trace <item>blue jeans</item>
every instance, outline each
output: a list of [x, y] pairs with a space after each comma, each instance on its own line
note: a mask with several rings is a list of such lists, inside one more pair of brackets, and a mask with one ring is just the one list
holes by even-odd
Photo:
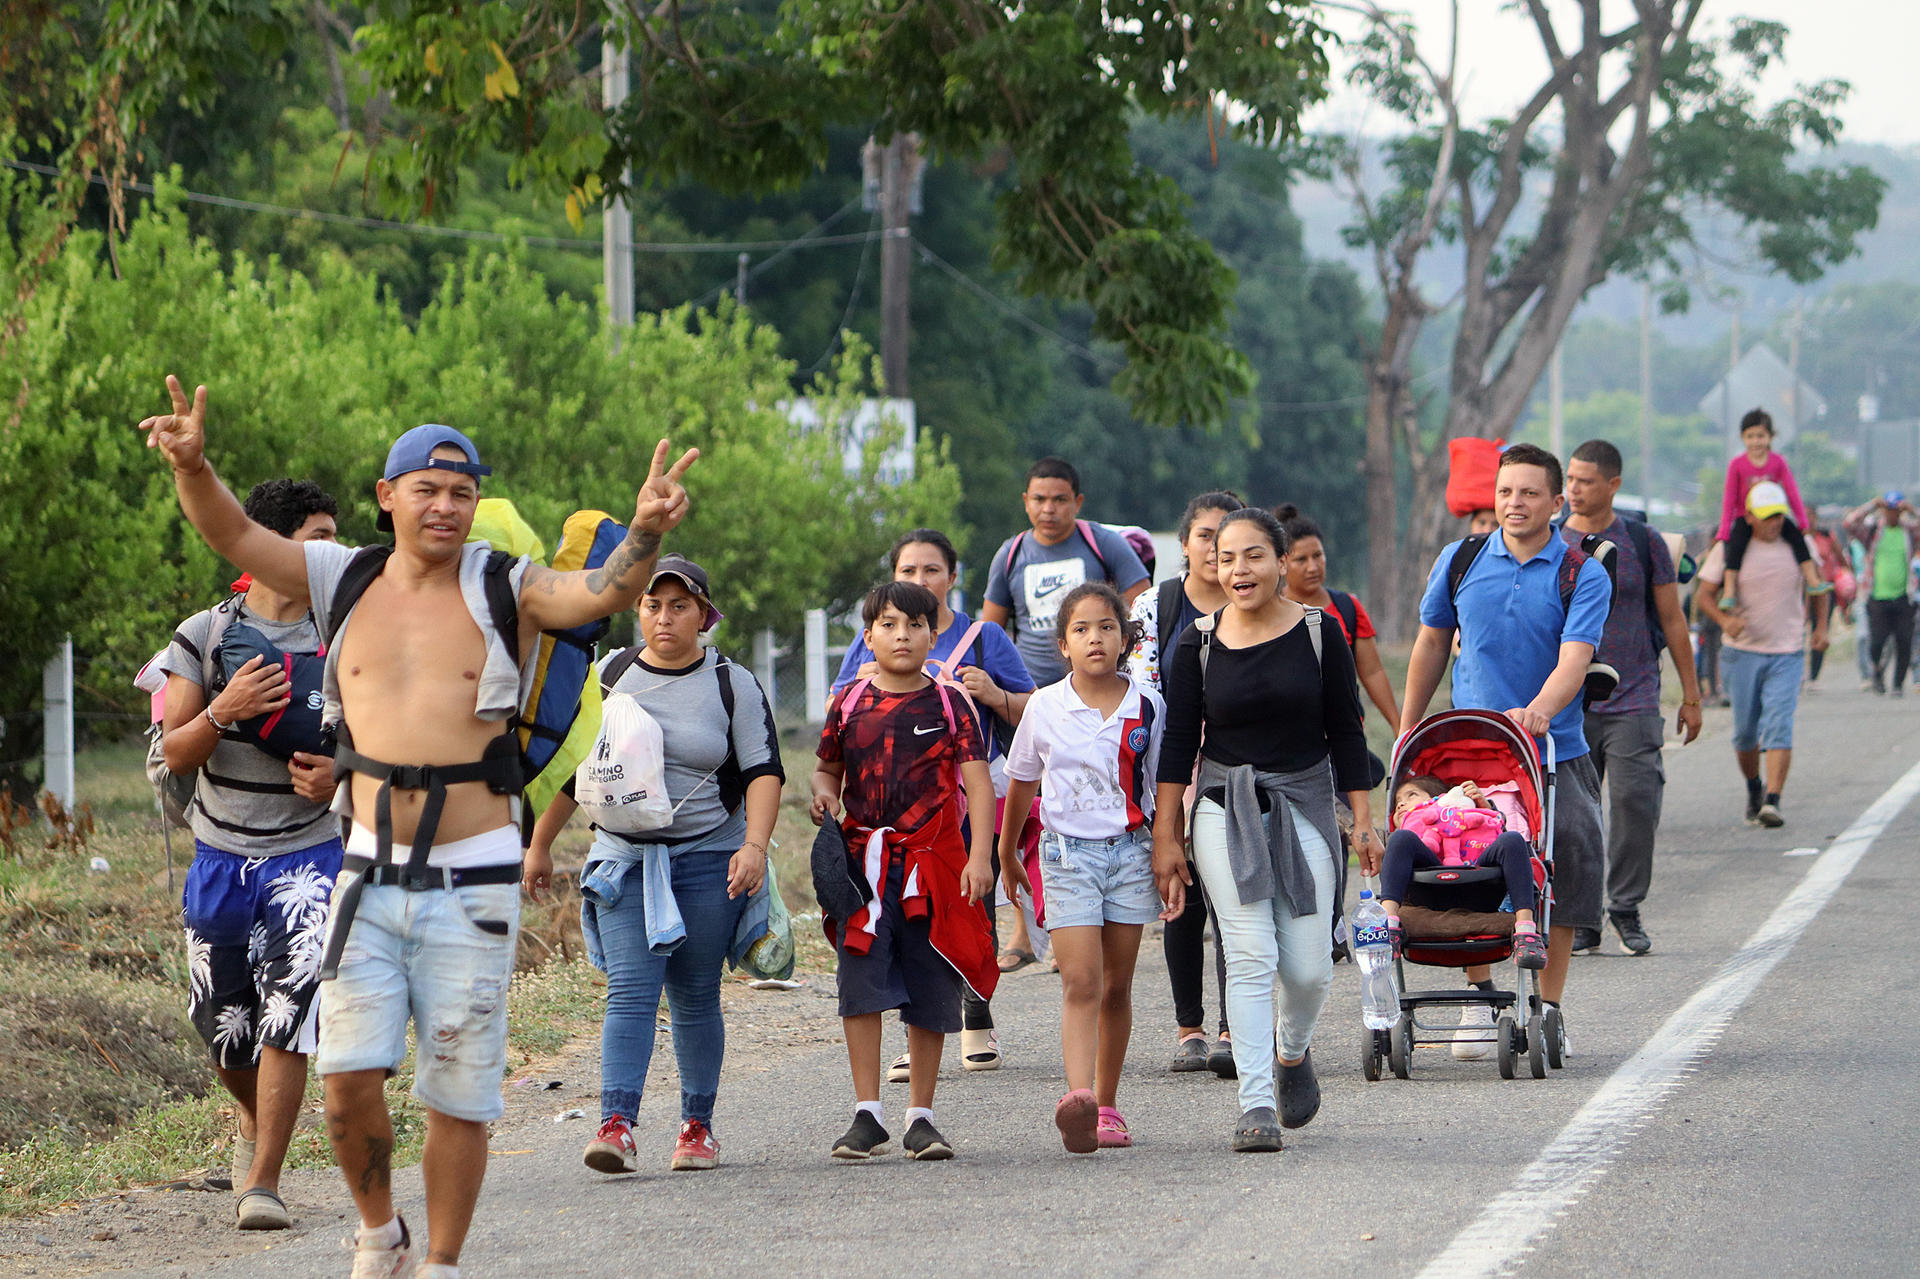
[[602, 1117], [636, 1118], [655, 1044], [657, 1012], [663, 988], [668, 998], [673, 1045], [681, 1078], [681, 1117], [711, 1124], [726, 1040], [719, 996], [725, 959], [749, 898], [727, 898], [728, 865], [745, 831], [737, 820], [693, 845], [672, 850], [672, 889], [686, 928], [686, 937], [670, 955], [654, 955], [647, 944], [644, 877], [636, 871], [628, 876], [618, 905], [607, 909], [583, 900], [585, 926], [598, 929], [609, 984], [602, 1042]]

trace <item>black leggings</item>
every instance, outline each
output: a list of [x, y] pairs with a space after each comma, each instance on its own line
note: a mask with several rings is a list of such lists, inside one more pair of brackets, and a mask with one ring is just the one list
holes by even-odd
[[[1403, 904], [1415, 870], [1436, 868], [1442, 865], [1440, 858], [1412, 831], [1400, 830], [1392, 833], [1387, 842], [1380, 872], [1382, 900]], [[1481, 867], [1498, 865], [1504, 872], [1508, 894], [1514, 910], [1534, 910], [1535, 890], [1529, 844], [1520, 834], [1511, 831], [1502, 834], [1484, 851], [1475, 864]]]
[[[1745, 517], [1734, 520], [1730, 535], [1726, 543], [1724, 557], [1725, 568], [1730, 571], [1739, 571], [1743, 562], [1745, 552], [1752, 539], [1752, 525]], [[1797, 563], [1806, 564], [1811, 558], [1803, 533], [1790, 515], [1783, 520], [1781, 536], [1793, 551]]]
[[[1211, 916], [1211, 909], [1197, 872], [1190, 861], [1191, 884], [1187, 887], [1186, 904], [1182, 914], [1164, 925], [1163, 948], [1174, 1000], [1177, 1026], [1204, 1028], [1205, 929]], [[1219, 1033], [1227, 1032], [1225, 987], [1226, 979], [1224, 952], [1216, 922], [1213, 946], [1220, 1006]]]
[[1892, 687], [1896, 689], [1903, 687], [1911, 662], [1914, 637], [1914, 610], [1910, 601], [1903, 597], [1889, 600], [1870, 599], [1867, 604], [1870, 641], [1870, 654], [1876, 681], [1884, 681], [1887, 642], [1892, 641], [1893, 657]]

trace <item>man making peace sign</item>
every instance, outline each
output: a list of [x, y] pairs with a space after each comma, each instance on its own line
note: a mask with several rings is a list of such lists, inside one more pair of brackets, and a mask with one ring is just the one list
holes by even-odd
[[[174, 411], [139, 424], [172, 467], [181, 507], [211, 548], [277, 592], [310, 605], [328, 646], [324, 687], [326, 721], [338, 727], [335, 769], [352, 774], [334, 804], [347, 821], [346, 851], [321, 975], [337, 975], [322, 995], [318, 1071], [324, 1077], [329, 1137], [361, 1216], [353, 1274], [358, 1279], [405, 1274], [415, 1247], [393, 1204], [389, 1184], [393, 1134], [382, 1086], [403, 1060], [409, 1014], [415, 1014], [418, 1044], [414, 1090], [430, 1113], [423, 1161], [429, 1234], [422, 1279], [453, 1276], [486, 1170], [486, 1124], [502, 1114], [506, 991], [514, 966], [519, 907], [518, 756], [511, 724], [530, 676], [539, 631], [574, 627], [632, 607], [648, 581], [662, 538], [689, 509], [681, 478], [699, 455], [691, 449], [668, 468], [669, 443], [659, 441], [627, 538], [599, 569], [561, 574], [527, 560], [495, 561], [486, 543], [467, 544], [486, 468], [469, 438], [448, 426], [420, 425], [396, 439], [375, 490], [391, 549], [289, 540], [252, 521], [204, 458], [205, 386], [188, 402], [177, 378], [167, 377]], [[517, 636], [502, 635], [488, 598], [502, 573], [517, 609]]]

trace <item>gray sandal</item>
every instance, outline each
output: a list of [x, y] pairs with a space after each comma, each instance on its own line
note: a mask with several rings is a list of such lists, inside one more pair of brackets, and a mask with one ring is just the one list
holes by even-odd
[[1184, 1073], [1203, 1072], [1208, 1069], [1209, 1045], [1204, 1032], [1183, 1037], [1177, 1045], [1168, 1068], [1171, 1073]]
[[1232, 1147], [1236, 1152], [1277, 1152], [1283, 1149], [1281, 1128], [1274, 1110], [1269, 1107], [1256, 1107], [1244, 1112], [1233, 1136]]
[[1314, 1118], [1321, 1104], [1321, 1094], [1308, 1048], [1297, 1065], [1278, 1064], [1278, 1091], [1283, 1127], [1290, 1129], [1296, 1129], [1304, 1126]]
[[242, 1230], [282, 1230], [291, 1226], [290, 1214], [278, 1194], [264, 1188], [256, 1187], [242, 1193], [236, 1203], [236, 1226]]

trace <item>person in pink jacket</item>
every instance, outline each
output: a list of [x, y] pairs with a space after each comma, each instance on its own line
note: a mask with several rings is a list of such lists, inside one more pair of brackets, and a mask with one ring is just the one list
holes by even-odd
[[1720, 606], [1730, 610], [1738, 604], [1738, 576], [1753, 529], [1746, 518], [1749, 492], [1762, 482], [1778, 485], [1789, 515], [1783, 526], [1782, 539], [1792, 548], [1811, 595], [1831, 590], [1831, 585], [1822, 579], [1810, 553], [1803, 533], [1812, 525], [1789, 464], [1783, 456], [1773, 451], [1774, 427], [1769, 413], [1756, 407], [1742, 417], [1741, 434], [1744, 451], [1729, 460], [1723, 489], [1722, 512], [1716, 538], [1726, 544], [1724, 555], [1725, 576]]
[[1503, 871], [1514, 916], [1514, 955], [1521, 968], [1544, 969], [1547, 956], [1546, 944], [1535, 923], [1536, 894], [1529, 844], [1521, 831], [1507, 829], [1507, 821], [1487, 793], [1471, 781], [1450, 790], [1439, 778], [1422, 775], [1407, 779], [1395, 790], [1394, 829], [1387, 842], [1380, 869], [1381, 897], [1396, 955], [1401, 949], [1403, 937], [1398, 911], [1416, 870], [1448, 866], [1499, 866]]

